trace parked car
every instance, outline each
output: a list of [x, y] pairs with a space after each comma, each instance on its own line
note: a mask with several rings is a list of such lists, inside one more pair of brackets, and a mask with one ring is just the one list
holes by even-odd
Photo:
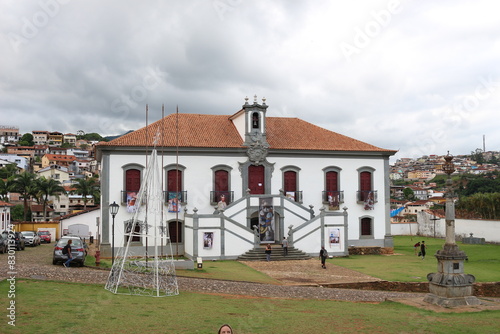
[[8, 243], [7, 234], [2, 234], [4, 233], [0, 234], [0, 253], [6, 253], [8, 250]]
[[37, 233], [33, 231], [21, 231], [21, 234], [24, 236], [26, 245], [32, 246], [33, 247], [37, 246], [41, 244], [41, 240]]
[[[8, 239], [9, 237], [15, 240], [15, 247], [17, 251], [20, 251], [25, 249], [25, 239], [23, 235], [19, 232], [9, 231], [3, 231], [2, 233], [4, 238]], [[11, 234], [11, 236], [8, 235]]]
[[51, 243], [51, 233], [48, 231], [38, 231], [37, 235], [38, 234], [41, 240], [41, 242]]
[[70, 263], [75, 263], [80, 264], [78, 265], [83, 267], [87, 253], [84, 242], [80, 237], [76, 236], [64, 236], [55, 244], [53, 254], [53, 263], [54, 265], [65, 262], [68, 258], [68, 256], [62, 253], [63, 248], [67, 244], [69, 240], [72, 240], [72, 245], [71, 245], [73, 261]]

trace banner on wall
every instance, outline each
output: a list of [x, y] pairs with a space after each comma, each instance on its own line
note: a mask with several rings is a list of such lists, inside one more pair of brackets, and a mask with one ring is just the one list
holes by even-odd
[[206, 249], [211, 249], [213, 245], [214, 232], [204, 232], [203, 239], [203, 248]]
[[181, 208], [181, 205], [179, 199], [181, 196], [181, 194], [176, 192], [169, 192], [168, 195], [169, 199], [168, 200], [168, 212], [180, 212]]
[[341, 240], [340, 229], [338, 228], [330, 228], [329, 231], [329, 244], [331, 249], [341, 249]]
[[275, 242], [275, 230], [274, 209], [272, 203], [272, 198], [261, 198], [259, 202], [259, 220], [260, 242]]
[[136, 201], [137, 199], [137, 193], [135, 192], [127, 192], [127, 212], [129, 213], [133, 213], [137, 211]]

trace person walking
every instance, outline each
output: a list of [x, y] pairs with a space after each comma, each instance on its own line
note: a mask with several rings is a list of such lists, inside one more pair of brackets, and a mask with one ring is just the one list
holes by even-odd
[[424, 259], [426, 254], [426, 250], [427, 246], [425, 245], [425, 241], [422, 241], [420, 245], [420, 255], [422, 256], [422, 260]]
[[68, 259], [63, 263], [64, 267], [69, 267], [70, 263], [73, 259], [71, 252], [71, 248], [72, 240], [70, 239], [64, 247], [62, 251], [63, 254], [66, 255], [67, 255]]
[[288, 254], [288, 244], [289, 244], [287, 239], [285, 238], [287, 237], [283, 237], [282, 245], [283, 249], [284, 256], [287, 256]]
[[272, 249], [270, 244], [267, 244], [265, 251], [266, 256], [266, 260], [269, 262], [270, 261]]
[[417, 242], [414, 246], [414, 255], [417, 255], [419, 251], [420, 245], [421, 245], [420, 242]]
[[328, 254], [324, 246], [322, 246], [320, 251], [319, 253], [319, 257], [321, 260], [322, 268], [325, 269], [326, 269], [326, 259], [328, 256]]

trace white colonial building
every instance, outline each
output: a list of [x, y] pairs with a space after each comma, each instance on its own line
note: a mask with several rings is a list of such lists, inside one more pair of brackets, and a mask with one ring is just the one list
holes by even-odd
[[[326, 246], [330, 255], [346, 255], [348, 247], [374, 246], [392, 247], [390, 216], [389, 159], [396, 151], [383, 149], [322, 128], [299, 119], [267, 116], [268, 107], [264, 100], [262, 104], [245, 102], [241, 110], [232, 115], [172, 114], [150, 125], [111, 141], [97, 144], [97, 158], [102, 167], [101, 184], [102, 255], [109, 254], [112, 240], [116, 248], [125, 245], [124, 233], [133, 215], [127, 210], [141, 186], [149, 154], [157, 141], [158, 163], [164, 178], [162, 188], [164, 192], [165, 223], [169, 228], [174, 251], [190, 258], [221, 259], [233, 259], [250, 250], [266, 243], [278, 244], [286, 237], [295, 248], [311, 255], [317, 255], [322, 245]], [[109, 213], [109, 204], [115, 202], [121, 205], [114, 221]], [[139, 237], [132, 240], [132, 247], [146, 247], [146, 242]]]

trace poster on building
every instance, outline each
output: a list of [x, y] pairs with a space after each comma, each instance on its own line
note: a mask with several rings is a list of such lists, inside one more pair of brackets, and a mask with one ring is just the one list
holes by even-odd
[[221, 194], [220, 197], [219, 201], [217, 203], [217, 208], [220, 210], [225, 210], [227, 206], [227, 202], [225, 194]]
[[328, 192], [328, 209], [331, 210], [338, 210], [340, 209], [339, 204], [339, 195], [338, 193], [334, 194], [333, 192]]
[[137, 211], [137, 207], [136, 203], [137, 199], [137, 193], [135, 192], [127, 192], [126, 197], [127, 195], [127, 202], [126, 200], [127, 206], [127, 212], [129, 213], [133, 213]]
[[168, 212], [180, 212], [181, 208], [180, 202], [179, 201], [180, 193], [174, 192], [168, 192]]
[[267, 243], [275, 241], [275, 230], [274, 209], [272, 203], [272, 198], [261, 198], [259, 202], [259, 221], [260, 241]]
[[213, 245], [214, 232], [204, 232], [203, 239], [203, 248], [206, 249], [211, 249]]
[[338, 228], [330, 228], [328, 233], [329, 237], [329, 241], [330, 249], [336, 249], [341, 250], [341, 242], [340, 229]]

